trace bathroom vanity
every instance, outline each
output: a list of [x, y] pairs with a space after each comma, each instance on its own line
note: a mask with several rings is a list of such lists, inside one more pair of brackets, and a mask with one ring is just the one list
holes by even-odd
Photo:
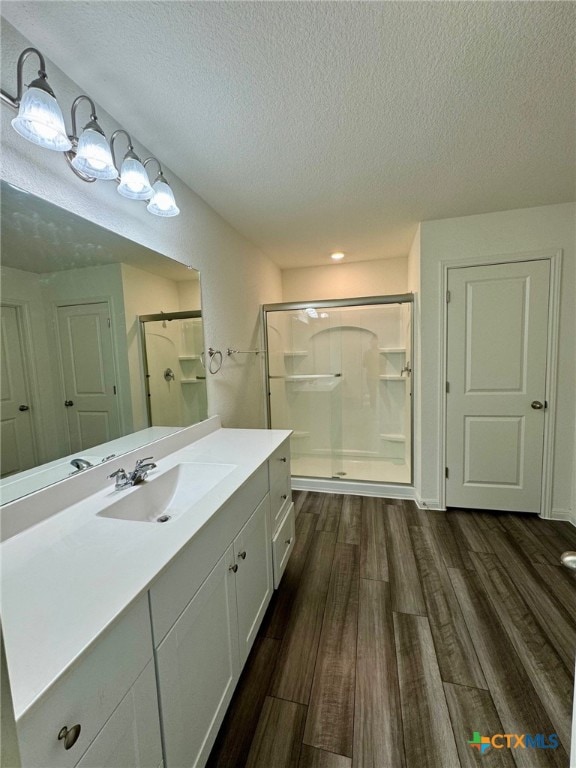
[[[2, 543], [2, 620], [23, 768], [137, 768], [204, 766], [274, 589], [278, 585], [294, 543], [294, 508], [291, 502], [288, 431], [222, 429], [217, 416], [63, 482], [2, 507], [9, 538]], [[152, 455], [157, 466], [140, 485], [116, 491], [108, 475], [121, 467], [131, 469], [137, 458]]]

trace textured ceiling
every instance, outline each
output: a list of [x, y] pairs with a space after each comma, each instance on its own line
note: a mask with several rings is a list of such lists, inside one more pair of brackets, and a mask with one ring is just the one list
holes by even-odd
[[322, 264], [332, 250], [344, 250], [353, 261], [406, 255], [418, 221], [569, 201], [574, 199], [575, 131], [575, 3], [565, 2], [122, 2], [12, 2], [3, 0], [2, 14], [223, 216], [282, 267]]

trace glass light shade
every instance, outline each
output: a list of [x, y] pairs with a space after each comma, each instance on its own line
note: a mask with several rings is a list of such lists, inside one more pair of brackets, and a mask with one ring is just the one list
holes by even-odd
[[69, 151], [72, 146], [67, 134], [61, 110], [54, 96], [42, 89], [31, 86], [22, 97], [17, 117], [11, 121], [13, 128], [24, 138], [42, 147], [57, 151]]
[[178, 215], [180, 211], [176, 204], [173, 192], [167, 182], [160, 179], [153, 184], [153, 196], [147, 206], [147, 210], [152, 214], [164, 217], [170, 217]]
[[150, 199], [153, 194], [153, 190], [151, 186], [145, 169], [141, 162], [134, 157], [126, 156], [121, 166], [120, 183], [117, 189], [118, 193], [130, 199], [145, 200]]
[[118, 178], [118, 171], [114, 165], [110, 149], [107, 141], [104, 135], [98, 131], [91, 128], [86, 128], [80, 136], [75, 157], [71, 161], [72, 166], [77, 170], [93, 178], [110, 180]]

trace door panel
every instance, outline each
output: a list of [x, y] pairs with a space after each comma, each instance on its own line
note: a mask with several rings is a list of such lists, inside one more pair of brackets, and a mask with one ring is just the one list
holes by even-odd
[[58, 307], [58, 328], [64, 386], [64, 399], [69, 405], [65, 408], [70, 438], [71, 452], [81, 451], [120, 436], [119, 418], [115, 382], [115, 372], [112, 337], [109, 325], [109, 308], [107, 302]]
[[[1, 448], [1, 476], [7, 476], [28, 469], [36, 464], [29, 394], [26, 386], [25, 361], [18, 308], [13, 306], [1, 306], [1, 313], [1, 413], [0, 426]], [[20, 410], [21, 406], [28, 407], [28, 410]]]
[[446, 502], [448, 506], [533, 512], [539, 512], [541, 507], [543, 446], [546, 409], [532, 409], [532, 401], [545, 401], [550, 266], [547, 259], [449, 270], [448, 339], [447, 379], [449, 386], [447, 397], [447, 461]]

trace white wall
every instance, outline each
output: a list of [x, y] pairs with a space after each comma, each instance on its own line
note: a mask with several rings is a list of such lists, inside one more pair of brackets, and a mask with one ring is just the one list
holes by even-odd
[[[180, 217], [165, 219], [148, 214], [145, 205], [123, 198], [116, 193], [113, 182], [84, 183], [74, 176], [59, 153], [43, 150], [20, 138], [9, 125], [15, 113], [5, 105], [1, 106], [2, 151], [1, 175], [5, 180], [158, 252], [199, 269], [201, 273], [203, 307], [207, 345], [224, 350], [229, 346], [245, 349], [260, 345], [259, 304], [282, 300], [280, 270], [253, 245], [244, 238], [166, 167], [164, 171], [174, 190], [181, 212]], [[210, 414], [220, 413], [225, 426], [259, 427], [264, 425], [264, 404], [259, 358], [247, 354], [234, 361], [226, 360], [220, 373], [210, 378], [208, 384]], [[16, 62], [21, 50], [35, 43], [24, 38], [3, 19], [1, 33], [1, 84], [3, 89], [14, 95], [16, 88]], [[47, 60], [48, 79], [57, 96], [69, 126], [69, 109], [74, 98], [83, 91]], [[99, 121], [108, 136], [120, 125], [102, 109], [98, 109]], [[36, 61], [26, 64], [24, 80], [28, 82], [37, 68]], [[136, 151], [145, 157], [149, 154], [134, 138]], [[146, 106], [153, 111], [154, 104]]]
[[404, 293], [408, 291], [408, 258], [397, 258], [348, 263], [343, 262], [313, 267], [283, 270], [282, 275], [282, 285], [283, 301], [301, 301], [369, 296]]
[[557, 205], [426, 222], [421, 224], [421, 272], [420, 281], [421, 339], [420, 382], [418, 398], [420, 402], [418, 432], [420, 437], [418, 462], [422, 470], [417, 495], [432, 506], [439, 498], [442, 459], [438, 452], [439, 408], [440, 351], [439, 326], [444, 297], [440, 295], [440, 261], [456, 261], [490, 256], [505, 260], [506, 254], [511, 254], [562, 249], [563, 253], [556, 432], [552, 506], [554, 515], [568, 516], [573, 500], [575, 398], [574, 394], [575, 372], [575, 330], [576, 204]]

